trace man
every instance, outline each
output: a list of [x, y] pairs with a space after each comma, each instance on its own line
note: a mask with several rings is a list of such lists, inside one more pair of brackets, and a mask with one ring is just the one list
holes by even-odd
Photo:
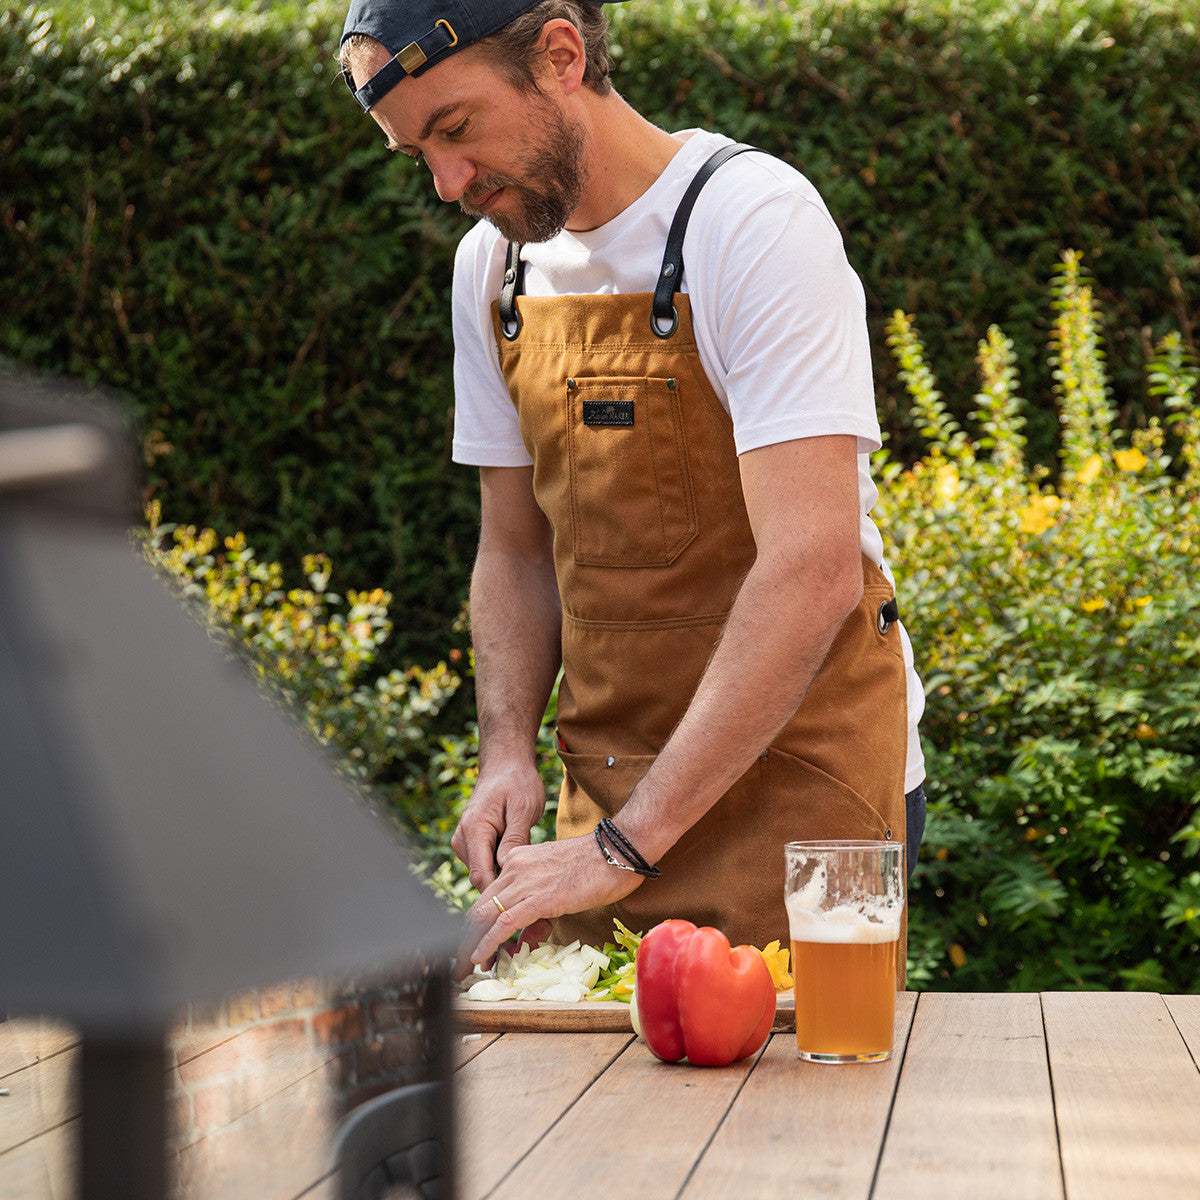
[[[790, 840], [839, 837], [906, 838], [914, 856], [925, 814], [916, 723], [923, 700], [869, 510], [876, 497], [866, 455], [879, 446], [861, 285], [846, 261], [837, 229], [812, 185], [788, 166], [758, 151], [737, 152], [726, 137], [694, 130], [672, 135], [647, 122], [611, 88], [600, 6], [566, 0], [353, 0], [341, 48], [349, 84], [394, 148], [426, 162], [440, 197], [482, 218], [460, 245], [454, 274], [455, 460], [480, 467], [482, 524], [471, 594], [480, 735], [480, 779], [452, 842], [479, 892], [459, 969], [486, 962], [516, 931], [604, 941], [616, 916], [637, 929], [674, 916], [718, 926], [736, 943], [788, 938], [783, 899], [783, 845]], [[527, 844], [546, 799], [533, 759], [536, 733], [561, 665], [557, 736], [566, 774], [554, 843]]]

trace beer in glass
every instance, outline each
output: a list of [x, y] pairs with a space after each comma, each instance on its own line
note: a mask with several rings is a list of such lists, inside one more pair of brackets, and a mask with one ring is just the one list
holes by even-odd
[[821, 1063], [869, 1062], [887, 1059], [892, 1053], [899, 940], [904, 903], [903, 845], [888, 841], [791, 842], [786, 846], [787, 866], [786, 903], [790, 926], [795, 997], [797, 1047], [800, 1058]]

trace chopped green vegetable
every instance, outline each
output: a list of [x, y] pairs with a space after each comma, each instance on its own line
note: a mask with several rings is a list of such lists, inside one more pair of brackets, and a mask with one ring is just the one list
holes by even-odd
[[595, 985], [585, 998], [589, 1000], [617, 1000], [629, 1003], [633, 992], [635, 959], [643, 935], [631, 931], [619, 921], [615, 919], [614, 940], [605, 944], [603, 950], [609, 961], [608, 969], [602, 972]]

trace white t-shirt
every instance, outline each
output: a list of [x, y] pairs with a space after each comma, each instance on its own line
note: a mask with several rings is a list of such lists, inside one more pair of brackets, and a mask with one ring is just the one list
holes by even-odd
[[[693, 327], [700, 360], [719, 400], [731, 415], [737, 453], [801, 437], [849, 433], [857, 436], [862, 551], [890, 577], [879, 530], [869, 516], [878, 494], [870, 473], [869, 453], [880, 448], [862, 284], [846, 259], [839, 230], [811, 182], [785, 163], [758, 151], [737, 155], [716, 171], [699, 194], [684, 240], [682, 289], [691, 296]], [[548, 242], [524, 245], [526, 295], [651, 292], [658, 277], [670, 223], [686, 188], [704, 161], [731, 139], [691, 129], [675, 135], [683, 145], [654, 184], [613, 220], [588, 232], [564, 231]], [[501, 285], [507, 242], [491, 224], [482, 220], [462, 239], [456, 256], [453, 292], [455, 414], [453, 461], [474, 466], [528, 466], [531, 462], [500, 367], [490, 311]], [[917, 725], [925, 702], [906, 631], [900, 629], [908, 673], [909, 738], [905, 790], [913, 790], [925, 777]]]

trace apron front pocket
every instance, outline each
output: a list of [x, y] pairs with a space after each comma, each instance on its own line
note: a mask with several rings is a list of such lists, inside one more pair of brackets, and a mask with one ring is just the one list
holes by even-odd
[[577, 564], [624, 567], [669, 566], [698, 533], [696, 509], [687, 457], [679, 384], [672, 378], [593, 377], [569, 379], [565, 402], [570, 484], [572, 553]]

